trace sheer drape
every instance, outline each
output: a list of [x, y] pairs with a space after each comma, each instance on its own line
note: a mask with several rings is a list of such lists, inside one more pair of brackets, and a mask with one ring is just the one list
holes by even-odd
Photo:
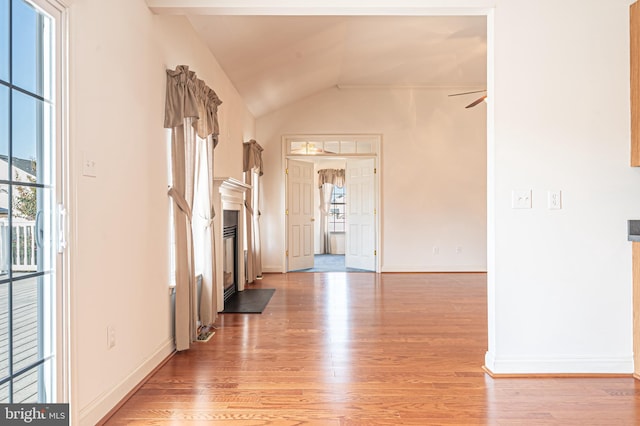
[[[205, 140], [207, 161], [211, 176], [208, 180], [212, 183], [213, 169], [213, 152], [218, 136], [217, 108], [222, 103], [215, 93], [186, 66], [179, 66], [174, 70], [167, 70], [167, 80], [164, 128], [171, 129], [171, 145], [172, 185], [168, 192], [174, 202], [173, 217], [174, 222], [176, 299], [175, 304], [175, 331], [176, 347], [178, 351], [188, 349], [191, 342], [196, 340], [199, 309], [197, 302], [192, 219], [195, 187], [197, 144], [197, 136]], [[207, 282], [203, 279], [201, 304], [209, 305], [202, 319], [209, 323], [215, 320], [216, 304], [215, 285], [212, 272]], [[207, 237], [210, 241], [206, 244], [210, 253], [205, 253], [205, 258], [211, 259], [211, 266], [213, 270], [213, 233], [211, 229]], [[209, 221], [213, 219], [212, 197], [208, 197], [209, 212]]]
[[330, 253], [330, 243], [329, 222], [330, 208], [334, 187], [343, 187], [345, 180], [345, 169], [322, 169], [318, 171], [318, 181], [319, 189], [321, 218], [320, 235], [320, 249], [321, 253], [326, 254]]
[[320, 254], [326, 254], [330, 253], [330, 236], [328, 231], [329, 225], [328, 218], [329, 220], [329, 212], [334, 186], [332, 183], [325, 183], [320, 185], [319, 189], [320, 193], [320, 210], [321, 214], [320, 231]]
[[203, 227], [198, 231], [202, 232], [203, 237], [201, 246], [203, 255], [202, 278], [203, 276], [199, 309], [201, 325], [209, 325], [214, 323], [217, 317], [217, 296], [215, 276], [215, 263], [214, 228], [213, 224], [215, 213], [213, 204], [214, 196], [213, 178], [214, 166], [214, 150], [216, 142], [211, 135], [200, 145], [201, 149], [199, 152], [204, 158], [205, 170], [201, 171], [204, 175], [206, 185], [201, 189], [202, 197], [205, 201], [203, 208], [200, 213], [203, 220]]
[[260, 233], [260, 214], [259, 205], [260, 183], [260, 177], [263, 173], [262, 168], [262, 153], [263, 149], [255, 140], [251, 140], [243, 144], [243, 170], [245, 174], [245, 182], [252, 187], [246, 191], [245, 205], [247, 213], [246, 219], [247, 241], [247, 281], [252, 282], [257, 278], [262, 276]]

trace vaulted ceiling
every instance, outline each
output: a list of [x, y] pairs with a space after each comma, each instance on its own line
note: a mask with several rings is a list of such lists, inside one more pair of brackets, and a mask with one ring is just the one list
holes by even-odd
[[205, 42], [243, 98], [254, 116], [258, 117], [308, 96], [336, 86], [343, 89], [361, 88], [414, 87], [424, 88], [445, 87], [454, 89], [486, 87], [486, 18], [482, 16], [269, 16], [203, 15], [192, 12], [187, 16], [195, 30]]

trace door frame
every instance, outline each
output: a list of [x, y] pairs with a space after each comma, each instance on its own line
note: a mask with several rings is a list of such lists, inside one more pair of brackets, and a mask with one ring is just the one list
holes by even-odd
[[[382, 249], [382, 239], [381, 226], [383, 213], [382, 208], [381, 172], [382, 168], [382, 134], [367, 134], [291, 134], [283, 135], [281, 139], [281, 171], [283, 178], [284, 203], [281, 208], [282, 226], [283, 231], [282, 238], [284, 249], [281, 255], [281, 269], [283, 273], [288, 273], [288, 222], [286, 212], [289, 201], [289, 196], [287, 188], [287, 159], [314, 161], [320, 158], [330, 159], [335, 158], [374, 158], [376, 171], [374, 182], [374, 189], [375, 199], [374, 204], [376, 212], [375, 217], [375, 241], [374, 246], [376, 251], [375, 272], [380, 273], [381, 269]], [[304, 140], [312, 142], [361, 140], [363, 139], [373, 140], [374, 148], [372, 153], [339, 153], [308, 155], [290, 154], [287, 149], [292, 140]]]

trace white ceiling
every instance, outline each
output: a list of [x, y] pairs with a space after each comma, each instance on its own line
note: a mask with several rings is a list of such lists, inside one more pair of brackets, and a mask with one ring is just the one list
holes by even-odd
[[390, 87], [416, 87], [483, 88], [486, 84], [486, 17], [480, 16], [284, 16], [188, 15], [188, 19], [214, 55], [245, 101], [253, 115], [258, 117], [315, 93], [337, 86], [342, 89]]

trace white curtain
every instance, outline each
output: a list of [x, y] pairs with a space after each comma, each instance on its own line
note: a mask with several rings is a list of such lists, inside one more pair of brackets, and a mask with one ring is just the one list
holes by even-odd
[[330, 208], [334, 187], [343, 187], [345, 182], [345, 169], [322, 169], [318, 171], [318, 182], [320, 194], [320, 206], [321, 216], [320, 237], [321, 245], [320, 249], [321, 253], [327, 254], [330, 253], [330, 245], [329, 222]]
[[199, 303], [199, 325], [205, 327], [214, 323], [217, 317], [217, 296], [215, 276], [215, 260], [214, 229], [213, 222], [215, 215], [213, 203], [213, 171], [215, 143], [211, 135], [205, 140], [198, 138], [197, 152], [198, 156], [197, 163], [200, 169], [196, 172], [199, 179], [196, 188], [196, 195], [197, 215], [194, 215], [193, 222], [194, 241], [196, 242], [196, 268], [202, 273], [202, 284]]
[[329, 225], [328, 218], [329, 220], [329, 212], [334, 186], [332, 183], [324, 183], [319, 186], [321, 219], [320, 226], [320, 253], [325, 254], [330, 253], [330, 236], [328, 231]]
[[247, 263], [246, 267], [247, 277], [247, 282], [251, 283], [256, 279], [262, 277], [261, 249], [260, 236], [260, 214], [259, 206], [260, 184], [260, 177], [263, 173], [262, 168], [262, 153], [263, 149], [255, 140], [251, 140], [243, 144], [243, 170], [245, 174], [245, 182], [252, 187], [246, 191], [245, 205], [247, 213], [246, 220], [247, 242]]
[[[173, 213], [175, 249], [175, 278], [176, 290], [175, 313], [175, 331], [176, 349], [179, 351], [188, 349], [191, 342], [196, 340], [198, 331], [199, 311], [197, 300], [192, 220], [194, 203], [197, 147], [197, 136], [206, 141], [207, 160], [213, 177], [213, 149], [217, 141], [218, 128], [217, 117], [217, 108], [222, 103], [215, 93], [186, 66], [179, 66], [174, 70], [167, 70], [167, 84], [164, 127], [171, 130], [171, 149], [172, 185], [168, 192], [174, 203]], [[203, 282], [202, 302], [215, 307], [215, 283], [210, 282], [206, 286]], [[211, 253], [205, 253], [205, 258], [213, 259], [213, 233], [209, 232]], [[205, 297], [205, 287], [209, 287], [214, 290]], [[209, 221], [213, 218], [213, 209], [209, 208]], [[212, 314], [208, 311], [206, 321], [212, 321]], [[211, 154], [209, 163], [209, 149]]]

